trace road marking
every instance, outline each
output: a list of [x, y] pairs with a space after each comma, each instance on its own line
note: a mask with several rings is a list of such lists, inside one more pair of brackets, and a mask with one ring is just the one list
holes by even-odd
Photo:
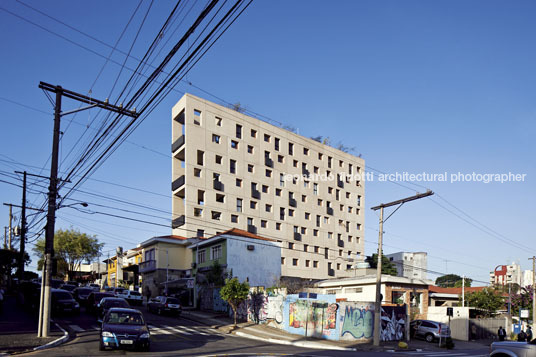
[[211, 334], [204, 332], [203, 332], [199, 330], [194, 329], [184, 326], [180, 326], [183, 328], [196, 334], [200, 334], [203, 335], [208, 336]]
[[154, 331], [158, 332], [155, 334], [172, 334], [172, 332], [166, 330], [155, 326], [153, 325], [149, 325], [150, 332], [152, 335], [153, 331]]
[[95, 330], [99, 330], [102, 328], [98, 327], [100, 326], [94, 325], [90, 327], [90, 329]]
[[72, 325], [69, 325], [70, 328], [76, 332], [84, 332], [85, 330], [80, 327], [81, 326], [70, 324]]
[[192, 335], [192, 333], [185, 331], [179, 328], [181, 327], [179, 326], [176, 327], [166, 326], [167, 329], [183, 334], [190, 335]]

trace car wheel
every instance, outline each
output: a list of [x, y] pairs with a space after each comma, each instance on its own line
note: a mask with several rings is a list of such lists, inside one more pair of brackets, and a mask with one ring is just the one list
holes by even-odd
[[430, 343], [434, 341], [434, 337], [433, 334], [427, 334], [425, 337], [426, 341]]

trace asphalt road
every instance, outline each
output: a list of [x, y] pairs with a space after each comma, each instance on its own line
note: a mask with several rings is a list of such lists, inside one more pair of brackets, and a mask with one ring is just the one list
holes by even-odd
[[149, 353], [121, 350], [115, 350], [99, 351], [99, 324], [94, 316], [87, 314], [83, 309], [79, 316], [70, 316], [56, 317], [55, 321], [68, 330], [75, 333], [76, 337], [64, 344], [51, 349], [33, 352], [25, 355], [40, 356], [68, 356], [105, 355], [109, 356], [131, 354], [142, 356], [168, 355], [179, 356], [211, 356], [216, 355], [239, 356], [293, 355], [308, 356], [366, 356], [395, 356], [400, 355], [407, 356], [440, 357], [487, 356], [487, 349], [466, 351], [424, 352], [415, 351], [403, 353], [383, 352], [354, 352], [315, 350], [283, 345], [273, 344], [220, 333], [219, 331], [197, 322], [182, 317], [162, 316], [147, 312], [144, 307], [138, 308], [143, 312], [151, 332], [151, 349]]

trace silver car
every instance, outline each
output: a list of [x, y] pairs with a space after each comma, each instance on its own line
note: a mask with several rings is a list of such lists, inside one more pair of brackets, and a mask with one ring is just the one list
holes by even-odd
[[450, 338], [451, 334], [449, 326], [443, 323], [438, 322], [429, 320], [415, 320], [410, 322], [410, 333], [411, 337], [416, 338], [423, 338], [428, 342], [432, 342], [437, 339], [443, 339]]
[[490, 357], [532, 357], [536, 356], [536, 339], [529, 342], [531, 343], [523, 342], [506, 341], [500, 342], [493, 342], [490, 347]]

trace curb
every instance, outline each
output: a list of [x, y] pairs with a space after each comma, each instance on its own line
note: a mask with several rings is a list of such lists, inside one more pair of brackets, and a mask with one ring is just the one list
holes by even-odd
[[354, 352], [358, 350], [355, 348], [351, 348], [335, 346], [327, 345], [321, 343], [315, 342], [310, 342], [290, 341], [280, 340], [272, 338], [264, 338], [252, 335], [239, 331], [238, 331], [233, 334], [241, 337], [256, 340], [273, 343], [275, 344], [290, 345], [297, 347], [307, 348], [314, 349], [335, 350], [342, 351], [350, 351]]
[[33, 348], [33, 352], [34, 351], [42, 350], [50, 348], [55, 347], [65, 342], [69, 337], [69, 333], [58, 324], [54, 322], [54, 323], [64, 334], [65, 335], [61, 337], [44, 345]]

